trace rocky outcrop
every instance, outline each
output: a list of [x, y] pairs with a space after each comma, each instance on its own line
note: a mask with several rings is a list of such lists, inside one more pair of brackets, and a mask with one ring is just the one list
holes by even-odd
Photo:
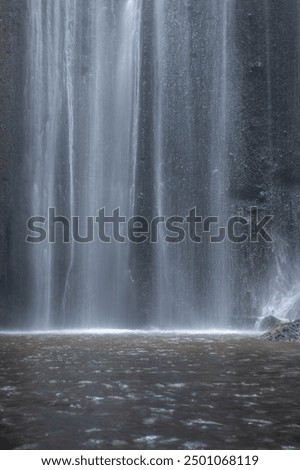
[[299, 319], [292, 322], [285, 323], [272, 329], [266, 333], [263, 334], [261, 338], [268, 341], [279, 341], [296, 342], [300, 342], [300, 321]]
[[259, 322], [258, 326], [259, 330], [264, 331], [266, 331], [277, 328], [278, 327], [283, 324], [284, 324], [284, 322], [278, 318], [272, 315], [269, 315], [269, 316], [262, 318]]

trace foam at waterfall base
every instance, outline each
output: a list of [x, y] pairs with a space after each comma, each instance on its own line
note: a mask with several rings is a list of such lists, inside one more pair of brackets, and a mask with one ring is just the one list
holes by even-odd
[[56, 335], [54, 336], [65, 335], [69, 336], [74, 335], [106, 335], [117, 336], [121, 335], [126, 336], [126, 335], [166, 336], [192, 336], [196, 335], [215, 336], [229, 335], [240, 336], [257, 336], [258, 334], [256, 330], [230, 329], [173, 329], [175, 330], [167, 329], [108, 329], [104, 329], [91, 328], [89, 329], [60, 329], [38, 330], [33, 329], [31, 330], [0, 330], [0, 335]]

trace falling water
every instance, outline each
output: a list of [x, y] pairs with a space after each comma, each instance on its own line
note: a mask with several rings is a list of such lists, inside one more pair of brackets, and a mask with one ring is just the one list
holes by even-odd
[[[230, 80], [228, 56], [231, 46], [229, 33], [231, 17], [230, 2], [206, 1], [202, 8], [188, 0], [156, 0], [150, 5], [140, 0], [122, 0], [58, 1], [28, 0], [27, 19], [26, 91], [25, 95], [26, 155], [24, 171], [27, 177], [29, 214], [48, 217], [48, 208], [55, 208], [57, 216], [78, 217], [77, 227], [81, 237], [86, 237], [94, 221], [85, 218], [97, 216], [97, 210], [104, 208], [106, 216], [118, 207], [122, 216], [136, 215], [137, 199], [143, 197], [139, 189], [148, 184], [153, 188], [152, 207], [148, 212], [155, 216], [186, 216], [193, 207], [199, 216], [220, 216], [224, 223], [229, 213], [228, 192], [228, 139], [230, 115]], [[132, 272], [132, 258], [138, 254], [129, 243], [107, 243], [96, 240], [80, 244], [72, 240], [67, 244], [61, 243], [62, 225], [57, 222], [58, 239], [56, 243], [41, 243], [28, 247], [30, 263], [27, 270], [32, 286], [30, 292], [28, 322], [34, 328], [68, 327], [118, 327], [135, 326], [134, 320], [144, 308], [136, 282], [140, 271]], [[162, 238], [168, 233], [159, 225], [158, 241], [150, 247], [152, 271], [146, 267], [147, 277], [152, 276], [150, 297], [153, 303], [143, 325], [165, 328], [178, 327], [228, 326], [230, 321], [231, 274], [229, 249], [225, 242], [210, 246], [207, 236], [201, 243], [194, 243], [187, 237], [180, 243], [165, 243]], [[140, 174], [140, 166], [145, 156], [140, 152], [141, 144], [148, 134], [153, 141], [150, 157], [153, 167], [151, 173]], [[148, 92], [142, 76], [142, 68], [147, 61], [151, 62], [151, 109], [143, 107], [142, 97]], [[146, 19], [152, 27], [151, 45], [143, 46], [142, 38]], [[145, 11], [150, 12], [153, 17], [145, 19]]]
[[[189, 51], [190, 29], [188, 18], [187, 2], [172, 2], [155, 0], [154, 5], [154, 46], [155, 68], [154, 75], [155, 87], [153, 108], [154, 130], [154, 158], [155, 216], [181, 216], [187, 200], [188, 186], [184, 176], [185, 169], [189, 167], [193, 140], [190, 129], [192, 120], [190, 102], [191, 98], [189, 58]], [[155, 280], [154, 290], [155, 304], [155, 323], [162, 327], [195, 325], [193, 313], [193, 295], [191, 287], [187, 283], [189, 275], [193, 272], [193, 266], [186, 267], [186, 261], [183, 257], [186, 249], [186, 244], [173, 246], [163, 241], [166, 232], [159, 226], [159, 239], [157, 244], [154, 248]]]
[[[142, 3], [138, 0], [115, 1], [107, 0], [85, 2], [77, 0], [43, 2], [42, 0], [28, 0], [27, 50], [26, 119], [27, 125], [25, 169], [27, 176], [31, 214], [47, 217], [48, 207], [56, 208], [56, 215], [77, 216], [81, 217], [80, 236], [86, 236], [86, 216], [97, 216], [97, 210], [105, 207], [107, 214], [119, 207], [122, 215], [129, 216], [132, 212], [137, 152], [137, 134], [139, 99], [140, 33], [140, 19]], [[43, 243], [31, 247], [31, 271], [33, 278], [30, 322], [32, 326], [45, 328], [68, 325], [76, 326], [117, 325], [125, 322], [123, 309], [127, 302], [130, 279], [128, 272], [128, 245], [91, 243], [79, 246], [72, 240], [69, 245]]]
[[[26, 118], [27, 130], [26, 169], [31, 195], [31, 212], [38, 216], [46, 216], [48, 207], [55, 207], [55, 176], [57, 169], [56, 157], [58, 150], [59, 131], [60, 127], [59, 117], [62, 111], [60, 91], [62, 87], [61, 68], [63, 61], [62, 33], [64, 29], [61, 23], [60, 6], [58, 1], [44, 3], [32, 0], [28, 4], [28, 42], [29, 46], [26, 91], [26, 104], [27, 114]], [[53, 247], [50, 243], [36, 246], [32, 253], [32, 295], [33, 299], [32, 310], [34, 317], [33, 323], [47, 328], [50, 324], [53, 290]]]
[[[74, 111], [73, 107], [74, 99], [74, 92], [72, 78], [72, 74], [74, 74], [75, 44], [75, 25], [76, 3], [69, 0], [66, 3], [65, 26], [66, 35], [65, 58], [65, 77], [66, 83], [68, 127], [68, 148], [67, 152], [68, 156], [69, 178], [69, 214], [75, 214], [74, 199]], [[63, 298], [63, 308], [65, 312], [68, 308], [67, 303], [67, 297], [70, 289], [69, 280], [74, 261], [74, 244], [71, 240], [69, 263], [67, 270]]]
[[[194, 122], [196, 110], [193, 101], [197, 91], [192, 84], [190, 51], [192, 38], [191, 33], [189, 2], [183, 1], [162, 1], [156, 0], [154, 4], [154, 48], [155, 66], [154, 77], [155, 87], [153, 108], [154, 130], [154, 159], [155, 215], [169, 217], [186, 216], [189, 209], [199, 205], [199, 201], [190, 192], [195, 183], [193, 172], [198, 166], [195, 157], [197, 147]], [[197, 292], [203, 288], [197, 281], [195, 247], [187, 238], [179, 244], [162, 242], [166, 232], [160, 228], [159, 234], [160, 240], [154, 248], [155, 280], [154, 292], [155, 302], [155, 323], [162, 327], [195, 327], [204, 322], [201, 313], [201, 304], [197, 300]]]
[[[229, 42], [230, 32], [231, 8], [232, 2], [225, 1], [220, 5], [220, 1], [211, 1], [212, 17], [218, 18], [212, 35], [214, 39], [214, 47], [213, 52], [214, 64], [212, 82], [212, 88], [211, 137], [211, 154], [210, 158], [211, 166], [210, 215], [219, 217], [221, 227], [225, 227], [230, 215], [228, 196], [229, 177], [228, 172], [228, 140], [231, 118], [230, 114], [229, 85], [229, 54], [232, 46]], [[211, 314], [217, 324], [226, 326], [230, 318], [230, 312], [231, 306], [230, 302], [231, 294], [230, 290], [231, 278], [230, 253], [228, 241], [213, 243], [211, 247], [212, 257], [211, 261], [212, 265]]]
[[[192, 14], [197, 15], [194, 25], [189, 1], [158, 1], [154, 1], [154, 47], [155, 67], [154, 78], [155, 84], [154, 103], [155, 203], [156, 215], [177, 216], [186, 216], [189, 209], [196, 208], [200, 216], [219, 216], [222, 223], [226, 222], [229, 211], [227, 185], [228, 173], [227, 136], [229, 125], [228, 80], [228, 33], [229, 2], [207, 1], [201, 10], [194, 9]], [[195, 244], [187, 239], [180, 244], [158, 243], [154, 249], [156, 270], [155, 289], [157, 323], [166, 326], [228, 325], [230, 318], [230, 272], [228, 247], [225, 242], [210, 247], [208, 240], [203, 240], [204, 246]]]

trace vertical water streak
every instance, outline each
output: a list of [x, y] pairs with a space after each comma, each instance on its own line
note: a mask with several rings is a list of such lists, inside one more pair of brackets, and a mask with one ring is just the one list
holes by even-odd
[[[47, 217], [48, 207], [55, 207], [55, 179], [56, 157], [60, 107], [59, 91], [60, 87], [60, 78], [59, 74], [61, 37], [60, 8], [60, 2], [56, 0], [47, 3], [30, 0], [28, 7], [28, 56], [28, 69], [25, 100], [27, 113], [26, 118], [28, 129], [26, 137], [26, 150], [27, 160], [25, 164], [29, 162], [28, 181], [28, 187], [31, 192], [30, 215]], [[33, 285], [32, 294], [31, 317], [34, 326], [48, 328], [51, 322], [53, 291], [53, 246], [45, 241], [43, 244], [31, 246], [33, 275], [32, 280]]]
[[[165, 74], [164, 65], [166, 49], [165, 44], [164, 30], [165, 10], [165, 1], [154, 0], [154, 57], [155, 61], [154, 82], [155, 83], [153, 113], [154, 125], [154, 180], [155, 216], [161, 216], [165, 215], [164, 206], [163, 183], [164, 185], [163, 174], [163, 158], [164, 154], [163, 133], [163, 104], [165, 89]], [[154, 294], [156, 300], [155, 307], [155, 324], [162, 326], [163, 320], [168, 314], [169, 291], [167, 281], [167, 273], [168, 265], [166, 257], [166, 247], [160, 238], [164, 235], [160, 225], [158, 227], [158, 236], [160, 241], [154, 246], [155, 254], [155, 271]]]
[[[214, 63], [213, 73], [211, 107], [211, 187], [210, 192], [211, 200], [210, 215], [218, 218], [218, 227], [226, 227], [229, 214], [228, 185], [228, 136], [230, 120], [228, 91], [229, 83], [228, 67], [229, 41], [228, 34], [231, 2], [226, 0], [222, 2], [212, 0], [211, 4], [214, 23], [214, 31], [211, 36], [213, 50], [212, 55]], [[227, 327], [230, 316], [230, 282], [231, 282], [229, 245], [226, 239], [221, 242], [211, 243], [210, 249], [212, 258], [211, 281], [211, 312], [212, 324]]]
[[[206, 174], [204, 160], [205, 152], [200, 143], [204, 133], [201, 127], [206, 119], [202, 112], [201, 105], [205, 106], [205, 94], [199, 82], [206, 82], [207, 61], [201, 61], [203, 50], [197, 48], [198, 44], [205, 46], [207, 38], [207, 29], [198, 27], [193, 21], [190, 1], [158, 1], [154, 2], [153, 64], [154, 68], [153, 116], [154, 142], [153, 155], [155, 216], [166, 217], [186, 217], [191, 208], [206, 205], [202, 199], [203, 191], [200, 181], [205, 182]], [[187, 233], [183, 240], [174, 243], [174, 231], [172, 243], [164, 238], [172, 234], [159, 223], [158, 228], [158, 242], [152, 246], [155, 265], [154, 291], [155, 307], [153, 318], [154, 324], [164, 328], [196, 327], [203, 323], [202, 313], [203, 307], [198, 301], [199, 293], [203, 294], [203, 287], [198, 282], [203, 266], [198, 266], [202, 248], [193, 244], [189, 239]], [[198, 21], [205, 23], [208, 9], [205, 7], [197, 12]], [[193, 74], [192, 64], [196, 67], [197, 79]], [[184, 222], [179, 224], [180, 228], [188, 228]], [[198, 62], [195, 58], [196, 49], [198, 54]]]
[[[69, 217], [75, 216], [74, 177], [74, 94], [74, 86], [73, 82], [75, 72], [74, 68], [75, 40], [76, 2], [72, 0], [66, 0], [65, 5], [65, 36], [65, 65], [64, 69], [67, 106], [68, 132], [68, 140], [67, 151], [68, 155], [69, 199]], [[74, 241], [71, 237], [70, 244], [70, 250], [68, 266], [66, 274], [63, 296], [63, 304], [62, 306], [64, 314], [69, 313], [70, 305], [68, 305], [68, 297], [70, 294], [70, 277], [74, 262]]]
[[[103, 161], [103, 140], [102, 121], [103, 117], [101, 109], [103, 106], [103, 84], [105, 69], [103, 61], [103, 48], [106, 41], [105, 35], [105, 22], [103, 18], [105, 11], [102, 5], [97, 6], [97, 2], [92, 1], [90, 7], [88, 22], [89, 41], [88, 45], [89, 63], [89, 80], [86, 99], [87, 114], [86, 112], [88, 136], [86, 155], [86, 161], [83, 167], [85, 171], [85, 179], [82, 183], [82, 205], [80, 215], [83, 217], [93, 213], [97, 210], [97, 199], [102, 199], [98, 194], [102, 188], [102, 181], [101, 177]], [[79, 273], [79, 283], [82, 287], [82, 295], [84, 302], [79, 303], [79, 307], [82, 313], [78, 312], [79, 319], [81, 315], [82, 320], [79, 324], [91, 327], [95, 320], [93, 316], [95, 303], [95, 299], [101, 286], [101, 281], [98, 277], [97, 268], [97, 257], [98, 259], [97, 247], [95, 243], [90, 247], [83, 247], [80, 252], [81, 259], [79, 265], [81, 268], [81, 273]], [[97, 280], [99, 284], [98, 290], [96, 284]], [[104, 69], [101, 75], [101, 66]]]
[[142, 5], [142, 1], [136, 3], [132, 0], [131, 7], [135, 13], [133, 35], [133, 70], [132, 99], [133, 103], [132, 124], [132, 129], [131, 134], [132, 138], [131, 142], [132, 156], [132, 169], [131, 171], [132, 177], [130, 201], [130, 215], [135, 215], [136, 182], [137, 174], [138, 146], [138, 138], [140, 110], [140, 88], [141, 66], [141, 37]]

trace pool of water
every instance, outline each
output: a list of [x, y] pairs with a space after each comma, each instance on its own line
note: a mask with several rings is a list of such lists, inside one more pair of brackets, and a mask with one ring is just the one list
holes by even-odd
[[245, 449], [300, 449], [300, 344], [264, 342], [257, 337], [241, 335], [191, 334], [128, 333], [118, 334], [112, 333], [0, 335], [0, 441], [2, 449]]

